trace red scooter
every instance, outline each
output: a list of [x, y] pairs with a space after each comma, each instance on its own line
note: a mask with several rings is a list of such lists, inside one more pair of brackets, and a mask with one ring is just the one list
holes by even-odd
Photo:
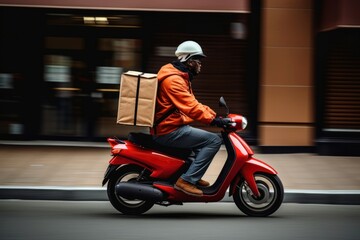
[[220, 106], [226, 107], [228, 123], [221, 132], [228, 155], [227, 159], [216, 181], [209, 187], [200, 187], [204, 194], [200, 197], [188, 195], [174, 188], [174, 184], [183, 172], [187, 170], [191, 162], [191, 151], [178, 148], [171, 148], [160, 146], [152, 141], [152, 136], [144, 133], [130, 133], [128, 140], [120, 140], [116, 138], [109, 138], [108, 141], [111, 147], [112, 158], [106, 171], [103, 183], [103, 187], [108, 181], [107, 194], [111, 203], [116, 209], [124, 214], [143, 214], [156, 204], [167, 206], [175, 204], [180, 205], [185, 202], [216, 202], [222, 200], [228, 190], [238, 208], [247, 215], [261, 217], [270, 215], [276, 211], [282, 203], [284, 195], [283, 185], [276, 172], [271, 166], [253, 157], [254, 153], [247, 144], [236, 132], [244, 129], [247, 124], [246, 118], [236, 114], [229, 114], [229, 110], [223, 97], [220, 97]]

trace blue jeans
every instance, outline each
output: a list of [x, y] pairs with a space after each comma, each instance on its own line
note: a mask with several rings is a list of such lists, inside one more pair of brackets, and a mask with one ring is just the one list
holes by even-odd
[[207, 131], [192, 127], [188, 125], [185, 125], [168, 134], [153, 137], [156, 142], [162, 145], [172, 147], [192, 149], [195, 155], [195, 159], [191, 164], [189, 168], [181, 177], [184, 180], [195, 185], [201, 178], [205, 173], [215, 155], [218, 151], [222, 143], [222, 139], [216, 134]]

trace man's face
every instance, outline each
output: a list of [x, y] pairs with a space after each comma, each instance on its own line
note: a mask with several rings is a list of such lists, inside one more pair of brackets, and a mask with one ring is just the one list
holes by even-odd
[[201, 61], [198, 59], [191, 59], [189, 62], [190, 69], [193, 73], [195, 75], [199, 74], [201, 71]]

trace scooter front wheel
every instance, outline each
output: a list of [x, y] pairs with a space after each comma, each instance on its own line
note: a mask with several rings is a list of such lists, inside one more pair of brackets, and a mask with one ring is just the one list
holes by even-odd
[[278, 176], [264, 173], [256, 173], [254, 176], [260, 195], [259, 197], [255, 197], [252, 193], [245, 180], [243, 179], [237, 184], [233, 197], [234, 201], [238, 208], [244, 213], [249, 216], [259, 217], [263, 217], [268, 216], [275, 212], [279, 208], [282, 203], [284, 195], [284, 191], [282, 183]]
[[[144, 213], [153, 207], [154, 203], [150, 201], [141, 200], [133, 199], [127, 199], [120, 196], [116, 193], [116, 185], [121, 182], [127, 182], [136, 181], [139, 177], [143, 169], [137, 166], [133, 165], [127, 165], [122, 167], [115, 173], [113, 175], [109, 180], [107, 187], [107, 194], [110, 201], [114, 208], [124, 214], [130, 214], [135, 215]], [[147, 179], [142, 179], [145, 180]]]

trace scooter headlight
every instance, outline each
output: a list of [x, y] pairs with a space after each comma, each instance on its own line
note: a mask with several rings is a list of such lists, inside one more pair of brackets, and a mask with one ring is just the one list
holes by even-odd
[[245, 129], [247, 126], [248, 121], [247, 120], [245, 117], [242, 117], [242, 129]]

